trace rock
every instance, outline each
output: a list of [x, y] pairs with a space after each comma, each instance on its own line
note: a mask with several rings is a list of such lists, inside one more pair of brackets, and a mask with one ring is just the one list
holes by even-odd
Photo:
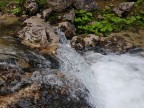
[[101, 38], [100, 41], [100, 47], [101, 47], [107, 50], [108, 51], [114, 52], [117, 53], [125, 53], [129, 50], [135, 47], [135, 45], [131, 42], [126, 39], [123, 34], [117, 33], [112, 33], [111, 35], [105, 38], [106, 37]]
[[51, 8], [55, 11], [59, 11], [59, 12], [64, 10], [68, 8], [69, 7], [73, 6], [77, 9], [81, 9], [89, 11], [95, 10], [97, 8], [97, 4], [96, 4], [95, 0], [48, 0], [48, 2], [47, 2], [50, 8]]
[[88, 35], [74, 36], [71, 41], [71, 46], [77, 50], [83, 49], [91, 47], [95, 47], [97, 44], [99, 40], [99, 37], [95, 35], [91, 34]]
[[134, 4], [134, 2], [126, 2], [122, 3], [120, 3], [120, 5], [112, 10], [114, 11], [116, 15], [121, 16], [119, 17], [127, 16], [127, 13], [130, 12], [130, 11], [132, 8]]
[[63, 19], [64, 20], [72, 22], [74, 21], [75, 14], [74, 10], [71, 10], [69, 11], [65, 13], [64, 12]]
[[51, 8], [55, 11], [59, 11], [59, 12], [64, 10], [68, 7], [71, 6], [73, 0], [47, 0], [47, 1], [49, 8]]
[[144, 51], [139, 53], [141, 54], [140, 55], [143, 57], [144, 57]]
[[7, 25], [11, 25], [16, 23], [19, 19], [19, 18], [14, 15], [10, 14], [5, 14], [1, 16], [0, 17], [0, 26]]
[[95, 0], [74, 0], [73, 5], [74, 5], [76, 9], [80, 9], [88, 11], [92, 11], [97, 9], [97, 4]]
[[43, 18], [46, 19], [50, 16], [49, 15], [52, 11], [52, 9], [50, 7], [49, 9], [43, 10], [42, 15]]
[[62, 22], [58, 24], [59, 29], [63, 32], [64, 32], [65, 36], [69, 39], [70, 39], [76, 34], [75, 31], [76, 33], [76, 28], [74, 27], [75, 26], [68, 22]]
[[[22, 86], [25, 85], [25, 75], [23, 74], [31, 74], [31, 72], [41, 69], [51, 68], [52, 69], [57, 69], [59, 66], [58, 62], [51, 56], [49, 55], [45, 56], [45, 57], [41, 55], [31, 51], [27, 51], [23, 46], [19, 44], [11, 37], [8, 38], [8, 36], [2, 37], [1, 35], [0, 40], [0, 86], [0, 95], [10, 94], [17, 91], [17, 90], [21, 89]], [[28, 72], [30, 73], [27, 73]]]
[[26, 0], [24, 6], [26, 13], [30, 14], [31, 15], [35, 15], [38, 11], [38, 6], [35, 0]]
[[57, 46], [59, 40], [57, 35], [54, 32], [54, 31], [50, 25], [45, 22], [44, 21], [43, 19], [36, 17], [32, 17], [24, 21], [24, 25], [25, 23], [26, 25], [22, 30], [18, 32], [18, 37], [22, 39], [21, 43], [32, 48], [39, 48], [41, 52], [54, 54], [58, 46], [58, 44]]
[[19, 106], [19, 107], [23, 108], [27, 107], [44, 108], [85, 108], [91, 108], [91, 107], [86, 100], [86, 99], [88, 92], [84, 85], [82, 84], [77, 80], [76, 79], [72, 80], [67, 79], [67, 78], [63, 73], [59, 72], [56, 71], [58, 70], [44, 69], [46, 70], [36, 71], [27, 75], [23, 75], [24, 83], [25, 81], [24, 89], [22, 86], [17, 92], [13, 92], [13, 94], [9, 95], [8, 94], [6, 95], [0, 96], [0, 103], [1, 101], [0, 107], [6, 107], [10, 108]]

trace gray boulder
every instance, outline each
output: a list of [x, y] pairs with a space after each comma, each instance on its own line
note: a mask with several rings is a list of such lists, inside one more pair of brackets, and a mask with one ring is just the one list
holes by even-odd
[[53, 10], [58, 11], [62, 11], [69, 7], [73, 6], [77, 9], [81, 9], [89, 11], [95, 10], [97, 8], [97, 4], [95, 0], [48, 0], [48, 3], [49, 7], [53, 8]]
[[113, 10], [115, 13], [117, 15], [121, 17], [122, 17], [124, 14], [125, 16], [128, 11], [129, 13], [132, 8], [134, 4], [134, 2], [123, 2], [125, 3], [120, 3], [119, 6], [114, 8]]

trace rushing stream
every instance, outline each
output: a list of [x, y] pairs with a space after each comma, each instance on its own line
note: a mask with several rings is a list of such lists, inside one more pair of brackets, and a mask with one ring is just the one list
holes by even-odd
[[[41, 55], [35, 53], [31, 51], [24, 51], [20, 49], [12, 44], [5, 44], [6, 39], [0, 39], [1, 44], [0, 47], [1, 48], [0, 53], [1, 61], [0, 59], [0, 63], [2, 70], [6, 69], [2, 66], [5, 65], [10, 64], [9, 68], [10, 67], [18, 66], [18, 68], [23, 69], [30, 71], [35, 71], [31, 78], [32, 83], [36, 81], [42, 82], [45, 84], [54, 84], [49, 81], [56, 81], [55, 85], [59, 84], [63, 85], [62, 81], [66, 83], [63, 84], [69, 85], [68, 90], [72, 96], [77, 98], [73, 99], [81, 99], [76, 97], [83, 94], [84, 100], [83, 102], [88, 102], [94, 108], [144, 108], [144, 57], [137, 54], [123, 54], [119, 55], [113, 54], [104, 55], [91, 51], [87, 51], [82, 54], [80, 54], [70, 47], [66, 38], [64, 34], [59, 29], [57, 32], [60, 37], [60, 43], [58, 50], [57, 49], [56, 61], [51, 58], [46, 57], [46, 58]], [[15, 85], [3, 90], [7, 93], [19, 90], [23, 86], [25, 79], [23, 82], [18, 80]], [[50, 69], [59, 69], [58, 72], [63, 72], [66, 79], [61, 81], [62, 77], [59, 78], [57, 74], [49, 70]], [[78, 86], [84, 85], [85, 86], [75, 88], [79, 90], [75, 90], [74, 85], [76, 79], [78, 82], [82, 82]], [[56, 104], [53, 104], [53, 95], [49, 98], [47, 93], [46, 97], [48, 97], [43, 101], [52, 101], [52, 106]], [[17, 72], [13, 78], [18, 77], [22, 79], [18, 72]], [[29, 69], [29, 64], [27, 67], [27, 63], [30, 63], [31, 69]], [[59, 100], [63, 99], [65, 104], [65, 99], [60, 97]], [[61, 106], [58, 104], [61, 108], [65, 107]], [[79, 108], [78, 107], [71, 107], [73, 108]], [[76, 92], [80, 90], [82, 92]], [[2, 89], [0, 92], [3, 93]], [[41, 71], [38, 69], [43, 69]], [[54, 75], [55, 77], [51, 77]], [[52, 78], [55, 80], [50, 79]], [[61, 75], [63, 74], [58, 74]]]
[[90, 66], [94, 72], [94, 77], [96, 78], [96, 82], [98, 85], [102, 93], [103, 94], [98, 96], [104, 97], [103, 98], [103, 102], [104, 108], [144, 108], [144, 64], [144, 58], [132, 55], [127, 54], [121, 55], [108, 55], [102, 56], [98, 59], [96, 61], [95, 57], [98, 55], [92, 52], [90, 52], [86, 54], [86, 57], [87, 61], [92, 65]]
[[89, 91], [89, 96], [87, 100], [96, 108], [144, 108], [144, 58], [136, 55], [125, 54], [121, 55], [109, 54], [111, 55], [102, 55], [98, 53], [90, 52], [86, 52], [83, 56], [79, 54], [73, 49], [68, 45], [60, 45], [60, 47], [58, 50], [58, 54], [57, 56], [59, 59], [61, 66], [60, 70], [63, 72], [72, 79], [74, 77], [80, 80], [86, 87]]

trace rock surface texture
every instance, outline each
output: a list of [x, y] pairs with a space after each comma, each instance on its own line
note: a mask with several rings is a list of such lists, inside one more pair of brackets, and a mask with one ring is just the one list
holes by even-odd
[[55, 53], [55, 49], [56, 51], [58, 44], [57, 46], [58, 42], [58, 37], [54, 32], [51, 26], [42, 19], [37, 17], [32, 17], [24, 21], [24, 25], [25, 24], [27, 25], [18, 33], [18, 37], [22, 39], [21, 43], [32, 48], [39, 48], [42, 52], [47, 53]]
[[65, 36], [70, 39], [76, 34], [76, 28], [74, 27], [75, 26], [68, 22], [62, 22], [58, 24], [59, 29], [63, 32], [64, 32]]
[[100, 41], [99, 46], [102, 48], [106, 49], [108, 51], [118, 53], [125, 53], [129, 50], [135, 47], [133, 43], [125, 39], [127, 38], [123, 37], [123, 34], [120, 34], [114, 33], [109, 36], [110, 37], [105, 38], [101, 38]]
[[47, 2], [50, 8], [51, 8], [56, 11], [61, 11], [65, 10], [65, 9], [70, 7], [73, 6], [77, 9], [81, 9], [89, 11], [94, 10], [97, 8], [97, 5], [95, 0], [48, 0], [48, 2]]
[[76, 79], [71, 80], [68, 78], [62, 73], [58, 71], [58, 62], [57, 64], [55, 59], [48, 55], [44, 56], [43, 56], [37, 53], [24, 49], [22, 45], [16, 43], [15, 39], [14, 39], [7, 36], [5, 37], [0, 37], [0, 108], [19, 108], [17, 107], [24, 108], [78, 108], [91, 108], [91, 106], [87, 103], [86, 98], [88, 94], [88, 91], [83, 84], [82, 84]]
[[117, 7], [112, 10], [116, 13], [115, 14], [121, 17], [123, 16], [127, 16], [128, 12], [130, 12], [130, 11], [132, 8], [134, 4], [134, 2], [123, 2], [125, 3], [120, 3], [118, 7]]
[[71, 46], [77, 50], [81, 50], [91, 47], [95, 47], [99, 41], [99, 37], [95, 35], [91, 34], [86, 35], [74, 36], [71, 41]]
[[26, 0], [24, 6], [25, 10], [27, 13], [32, 15], [37, 13], [38, 11], [38, 6], [35, 0]]
[[[2, 74], [6, 74], [6, 76], [5, 77], [9, 79], [0, 79], [1, 83], [1, 86], [5, 85], [5, 88], [10, 87], [13, 85], [15, 85], [13, 88], [10, 88], [13, 90], [11, 94], [7, 93], [3, 94], [5, 93], [1, 91], [0, 102], [1, 103], [0, 106], [2, 108], [15, 108], [19, 107], [24, 108], [78, 108], [91, 108], [87, 103], [85, 99], [87, 95], [87, 91], [84, 86], [80, 84], [77, 80], [73, 81], [73, 82], [67, 79], [62, 73], [58, 72], [55, 70], [45, 69], [47, 70], [36, 71], [32, 73], [24, 73], [22, 76], [18, 71], [14, 70], [10, 72], [14, 74], [13, 75], [9, 74], [8, 75], [9, 71], [5, 71], [0, 73]], [[7, 83], [11, 83], [11, 85], [7, 85]], [[20, 88], [16, 90], [15, 89], [15, 88]]]

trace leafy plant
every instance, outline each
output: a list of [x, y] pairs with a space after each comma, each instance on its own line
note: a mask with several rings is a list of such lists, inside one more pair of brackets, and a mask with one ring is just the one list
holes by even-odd
[[21, 8], [17, 7], [18, 8], [15, 8], [11, 11], [13, 14], [17, 14], [21, 13], [22, 9], [21, 11]]
[[102, 33], [102, 34], [107, 35], [108, 33], [122, 30], [128, 29], [134, 26], [143, 26], [144, 24], [144, 16], [143, 18], [144, 13], [142, 12], [137, 15], [131, 16], [126, 17], [128, 18], [123, 18], [119, 17], [114, 14], [109, 10], [110, 11], [101, 12], [102, 14], [103, 12], [102, 16], [103, 18], [101, 19], [97, 18], [97, 16], [93, 13], [87, 12], [83, 10], [81, 10], [76, 12], [76, 16], [74, 22], [77, 29], [77, 32], [80, 33], [94, 33], [98, 35]]
[[18, 14], [16, 15], [21, 14], [22, 14], [23, 4], [25, 0], [13, 0], [13, 4], [14, 3], [16, 7], [14, 9], [13, 8], [11, 12], [14, 14]]

